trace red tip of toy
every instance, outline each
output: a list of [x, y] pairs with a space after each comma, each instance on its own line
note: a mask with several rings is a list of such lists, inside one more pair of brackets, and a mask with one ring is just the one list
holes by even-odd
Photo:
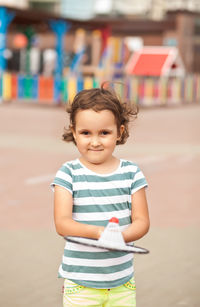
[[109, 221], [109, 222], [116, 223], [118, 224], [119, 222], [118, 218], [114, 217], [112, 217]]

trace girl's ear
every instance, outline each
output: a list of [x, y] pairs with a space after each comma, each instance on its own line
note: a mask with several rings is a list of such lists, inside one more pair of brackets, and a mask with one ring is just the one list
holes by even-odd
[[121, 125], [119, 131], [119, 135], [117, 139], [119, 141], [120, 140], [125, 129], [125, 126], [123, 125]]
[[75, 130], [73, 126], [74, 125], [70, 125], [69, 127], [73, 135], [75, 142], [76, 140], [76, 135]]

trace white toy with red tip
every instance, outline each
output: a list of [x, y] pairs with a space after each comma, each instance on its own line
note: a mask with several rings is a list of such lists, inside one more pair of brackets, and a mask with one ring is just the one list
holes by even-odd
[[112, 218], [111, 218], [108, 224], [98, 240], [90, 239], [79, 237], [64, 237], [66, 240], [72, 242], [90, 246], [101, 248], [109, 250], [120, 251], [122, 251], [130, 253], [135, 253], [146, 254], [150, 252], [146, 249], [128, 244], [125, 243], [123, 236], [121, 232], [119, 224], [119, 220], [115, 217], [114, 217]]
[[98, 241], [104, 246], [106, 246], [111, 247], [111, 246], [115, 247], [116, 245], [116, 244], [122, 248], [126, 247], [126, 245], [122, 234], [119, 226], [119, 222], [118, 218], [114, 217], [112, 218], [111, 218], [108, 224], [103, 232], [100, 237]]

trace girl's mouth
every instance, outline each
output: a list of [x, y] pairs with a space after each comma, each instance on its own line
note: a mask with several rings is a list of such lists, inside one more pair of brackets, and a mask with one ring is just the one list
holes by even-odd
[[103, 149], [87, 149], [90, 151], [99, 152], [99, 151], [103, 151]]

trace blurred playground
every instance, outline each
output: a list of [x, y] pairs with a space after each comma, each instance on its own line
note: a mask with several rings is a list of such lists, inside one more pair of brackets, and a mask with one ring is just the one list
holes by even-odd
[[0, 7], [0, 41], [1, 45], [0, 60], [0, 102], [15, 101], [38, 104], [53, 105], [64, 104], [73, 98], [75, 94], [81, 90], [99, 86], [104, 81], [119, 81], [126, 85], [126, 94], [122, 89], [120, 95], [143, 106], [156, 106], [177, 105], [194, 102], [199, 103], [200, 99], [200, 74], [198, 45], [196, 37], [199, 30], [199, 14], [194, 18], [192, 13], [185, 11], [168, 12], [162, 20], [143, 19], [120, 17], [97, 17], [84, 21], [62, 17], [32, 9], [21, 10], [8, 7]]
[[[62, 253], [64, 242], [55, 232], [53, 220], [53, 196], [49, 186], [58, 168], [64, 161], [74, 158], [77, 154], [76, 148], [71, 144], [64, 143], [61, 139], [63, 128], [66, 123], [66, 114], [63, 107], [50, 107], [12, 103], [0, 105], [0, 138], [1, 196], [0, 219], [1, 254], [0, 253], [1, 274], [0, 305], [8, 307], [36, 307], [50, 307], [61, 306], [61, 296], [62, 280], [57, 280], [57, 270]], [[132, 125], [131, 136], [127, 144], [117, 148], [116, 155], [135, 161], [142, 167], [150, 185], [147, 192], [151, 219], [151, 229], [148, 235], [137, 243], [149, 249], [150, 255], [136, 256], [135, 270], [137, 285], [137, 296], [138, 306], [160, 307], [177, 306], [199, 307], [200, 303], [198, 281], [200, 272], [199, 265], [199, 239], [200, 211], [199, 207], [200, 153], [199, 131], [200, 127], [200, 118], [199, 105], [192, 104], [179, 107], [148, 109], [141, 109], [138, 118]]]

